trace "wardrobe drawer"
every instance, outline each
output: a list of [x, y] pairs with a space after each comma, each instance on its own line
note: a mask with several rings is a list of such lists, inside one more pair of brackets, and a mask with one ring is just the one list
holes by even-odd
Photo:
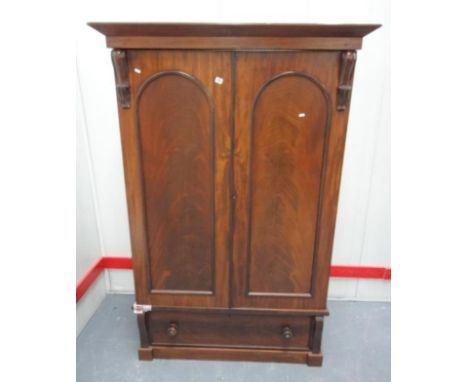
[[239, 315], [188, 313], [152, 312], [149, 318], [149, 333], [153, 345], [164, 345], [183, 346], [189, 345], [223, 347], [241, 347], [295, 349], [308, 349], [310, 318], [306, 317], [243, 315]]

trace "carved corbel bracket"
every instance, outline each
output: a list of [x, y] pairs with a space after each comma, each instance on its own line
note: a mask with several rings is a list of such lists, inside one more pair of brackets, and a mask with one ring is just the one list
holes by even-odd
[[349, 104], [352, 88], [352, 84], [355, 65], [357, 56], [356, 51], [345, 51], [341, 53], [339, 80], [337, 96], [337, 111], [345, 111]]
[[126, 109], [130, 107], [130, 91], [128, 73], [129, 75], [128, 66], [127, 55], [125, 50], [118, 49], [114, 49], [111, 53], [112, 63], [113, 63], [115, 79], [117, 96], [118, 102], [121, 107]]

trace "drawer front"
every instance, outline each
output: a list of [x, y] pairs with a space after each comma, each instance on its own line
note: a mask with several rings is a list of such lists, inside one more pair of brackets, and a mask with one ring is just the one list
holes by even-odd
[[151, 340], [154, 345], [161, 345], [184, 346], [191, 345], [212, 347], [244, 347], [282, 349], [308, 349], [310, 317], [284, 317], [213, 314], [157, 312], [152, 312], [149, 318], [149, 331]]

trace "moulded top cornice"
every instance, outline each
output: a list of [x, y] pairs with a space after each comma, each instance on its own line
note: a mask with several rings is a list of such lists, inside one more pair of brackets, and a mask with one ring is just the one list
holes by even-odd
[[199, 49], [238, 50], [271, 49], [340, 50], [360, 49], [362, 44], [362, 38], [381, 26], [377, 24], [340, 24], [336, 25], [326, 24], [225, 24], [181, 23], [117, 23], [91, 22], [87, 24], [105, 35], [108, 47], [122, 49]]
[[149, 23], [105, 22], [90, 22], [88, 25], [107, 36], [144, 36], [177, 37], [295, 37], [359, 37], [361, 38], [379, 28], [381, 24], [221, 24], [199, 23]]

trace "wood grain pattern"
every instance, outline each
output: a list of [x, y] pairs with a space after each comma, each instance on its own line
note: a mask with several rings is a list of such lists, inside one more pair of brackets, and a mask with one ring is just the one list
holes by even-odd
[[188, 23], [119, 23], [89, 22], [88, 25], [107, 36], [160, 36], [164, 37], [187, 36], [204, 36], [208, 37], [225, 36], [262, 37], [274, 36], [281, 37], [363, 37], [381, 26], [377, 24], [282, 24], [278, 23], [268, 24], [257, 24], [253, 23], [237, 24]]
[[375, 25], [258, 25], [91, 23], [92, 27], [106, 34], [108, 46], [120, 48], [112, 54], [115, 65], [137, 303], [152, 305], [153, 311], [137, 317], [140, 335], [139, 358], [147, 360], [154, 357], [299, 362], [318, 367], [322, 363], [321, 336], [323, 328], [335, 223], [355, 55], [364, 35], [379, 27]]
[[[278, 316], [222, 315], [216, 315], [192, 313], [156, 312], [151, 314], [149, 321], [149, 329], [152, 345], [184, 346], [193, 345], [204, 347], [244, 347], [308, 350], [309, 324], [309, 318], [305, 317]], [[293, 335], [289, 340], [284, 338], [282, 331], [285, 326], [291, 327]], [[173, 322], [178, 326], [176, 336], [171, 336], [166, 332]]]
[[124, 108], [129, 108], [130, 104], [130, 93], [128, 77], [128, 68], [127, 55], [125, 50], [115, 49], [111, 53], [111, 57], [113, 65], [116, 90], [118, 103]]
[[314, 78], [300, 72], [287, 72], [279, 74], [262, 86], [254, 102], [250, 132], [249, 195], [248, 260], [248, 295], [253, 296], [273, 296], [277, 294], [295, 296], [310, 297], [316, 226], [319, 207], [320, 187], [323, 163], [324, 143], [329, 122], [329, 102], [326, 92]]
[[308, 366], [311, 366], [318, 367], [322, 366], [323, 360], [323, 355], [322, 353], [318, 353], [308, 352], [306, 356], [306, 362]]
[[[122, 134], [126, 171], [126, 182], [131, 228], [137, 219], [137, 227], [132, 228], [132, 242], [137, 302], [157, 306], [210, 306], [227, 307], [229, 298], [228, 249], [230, 210], [229, 174], [231, 141], [229, 120], [230, 116], [231, 66], [229, 53], [189, 52], [128, 51], [130, 87], [137, 95], [151, 78], [159, 78], [141, 116], [148, 119], [147, 128], [141, 137], [142, 129], [138, 129], [137, 103], [134, 101], [124, 127], [126, 131]], [[203, 87], [211, 98], [214, 112], [213, 137], [209, 136], [210, 109], [200, 92]], [[183, 211], [186, 220], [176, 223], [168, 209], [171, 204], [176, 213]], [[182, 72], [196, 79], [198, 85], [194, 85], [185, 77], [173, 73]], [[172, 129], [153, 129], [164, 121], [168, 122]], [[203, 143], [194, 134], [194, 126], [202, 130]], [[181, 99], [186, 112], [180, 114], [173, 106], [180, 105]], [[216, 84], [214, 80], [217, 76], [223, 78], [223, 85]], [[173, 159], [177, 157], [185, 162], [184, 167]], [[173, 111], [173, 115], [163, 115], [168, 108]], [[184, 193], [189, 178], [191, 187]], [[207, 159], [211, 149], [212, 163]], [[166, 227], [172, 218], [172, 229]], [[174, 256], [174, 247], [178, 252], [179, 256]], [[202, 206], [192, 204], [193, 199]], [[186, 235], [185, 240], [180, 240], [181, 235]], [[173, 75], [161, 75], [170, 71]], [[208, 192], [214, 183], [213, 192]], [[166, 220], [159, 220], [165, 214]]]
[[148, 255], [150, 267], [150, 279], [152, 292], [213, 293], [214, 276], [214, 112], [212, 100], [204, 87], [192, 76], [184, 72], [168, 71], [157, 73], [148, 79], [140, 88], [136, 103], [137, 122], [139, 131], [148, 241]]
[[323, 317], [315, 317], [312, 319], [314, 323], [313, 327], [313, 331], [311, 336], [310, 347], [313, 353], [321, 353], [321, 344], [323, 328]]
[[335, 50], [360, 49], [363, 37], [381, 26], [376, 24], [362, 24], [358, 25], [340, 24], [335, 25], [323, 24], [238, 24], [140, 23], [105, 23], [93, 22], [88, 25], [106, 35], [107, 46], [112, 48], [153, 49], [275, 49], [294, 49]]
[[225, 360], [246, 361], [269, 362], [306, 363], [310, 366], [321, 366], [323, 357], [322, 354], [315, 354], [307, 351], [267, 349], [250, 349], [222, 348], [184, 347], [152, 346], [152, 356], [155, 358], [167, 358], [209, 360]]
[[362, 39], [354, 37], [244, 37], [169, 37], [147, 36], [110, 36], [106, 38], [106, 43], [109, 48], [132, 49], [209, 49], [228, 50], [276, 49], [289, 50], [293, 49], [316, 50], [325, 50], [340, 49], [344, 50], [355, 49], [360, 49], [362, 46]]
[[246, 308], [238, 307], [221, 308], [215, 307], [193, 307], [195, 306], [188, 307], [166, 306], [154, 306], [152, 310], [156, 312], [164, 311], [168, 311], [180, 313], [186, 312], [216, 314], [245, 315], [266, 315], [264, 314], [272, 315], [295, 316], [308, 316], [315, 315], [328, 316], [329, 312], [327, 308], [319, 309], [301, 309], [303, 310], [292, 309], [257, 308], [253, 307]]
[[341, 111], [345, 110], [348, 106], [351, 92], [352, 88], [352, 84], [354, 75], [354, 70], [357, 56], [356, 51], [346, 51], [341, 53], [340, 72], [339, 79], [339, 83], [337, 91], [337, 110]]
[[140, 346], [143, 348], [147, 348], [150, 344], [150, 336], [148, 332], [148, 313], [145, 312], [143, 313], [136, 314], [136, 317], [139, 331], [140, 339]]
[[[334, 89], [337, 82], [338, 52], [305, 52], [283, 53], [237, 53], [235, 159], [236, 208], [233, 251], [234, 257], [234, 306], [245, 307], [288, 309], [314, 309], [324, 307], [326, 298], [316, 272], [321, 273], [323, 267], [329, 267], [317, 255], [320, 238], [317, 231], [321, 223], [320, 218], [321, 192], [326, 171], [328, 122], [334, 122], [330, 115], [334, 98], [327, 89]], [[256, 106], [255, 99], [258, 93], [268, 81], [272, 81], [270, 86], [277, 83], [265, 105]], [[256, 120], [263, 125], [256, 143], [255, 135], [258, 128]], [[283, 73], [288, 73], [282, 80], [273, 81]], [[251, 260], [248, 255], [249, 249], [253, 249]], [[255, 109], [261, 110], [260, 120]], [[249, 243], [249, 231], [253, 237]]]
[[140, 361], [151, 361], [153, 358], [153, 348], [151, 347], [140, 347], [138, 350], [138, 357]]

